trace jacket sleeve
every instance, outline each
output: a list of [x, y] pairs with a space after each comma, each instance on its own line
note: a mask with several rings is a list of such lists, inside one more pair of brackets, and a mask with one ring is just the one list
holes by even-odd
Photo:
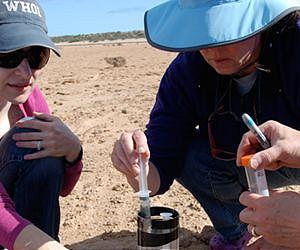
[[158, 170], [160, 177], [161, 184], [157, 194], [161, 194], [167, 191], [172, 184], [175, 178], [179, 176], [181, 169], [184, 164], [184, 160], [187, 149], [191, 141], [194, 136], [196, 123], [196, 116], [193, 96], [197, 91], [193, 80], [196, 75], [192, 76], [181, 66], [183, 64], [179, 56], [169, 67], [163, 77], [156, 97], [156, 101], [150, 115], [150, 119], [145, 131], [150, 151], [150, 160]]
[[79, 162], [73, 166], [65, 168], [65, 173], [64, 180], [60, 194], [60, 195], [64, 197], [71, 193], [71, 192], [75, 186], [80, 177], [83, 168], [83, 164], [81, 160], [80, 162]]
[[[45, 113], [46, 114], [50, 114], [50, 110], [44, 96], [38, 86], [36, 86], [28, 99], [23, 105], [23, 108], [21, 105], [21, 109], [25, 112], [25, 116], [32, 116], [34, 111], [37, 112]], [[65, 171], [64, 178], [61, 191], [61, 196], [66, 196], [71, 193], [71, 192], [75, 186], [80, 177], [82, 171], [83, 165], [82, 161], [79, 162], [73, 166], [69, 166], [65, 167]]]

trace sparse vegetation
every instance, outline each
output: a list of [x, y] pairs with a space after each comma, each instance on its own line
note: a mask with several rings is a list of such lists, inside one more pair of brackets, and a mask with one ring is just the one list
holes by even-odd
[[118, 31], [118, 32], [97, 33], [93, 34], [77, 35], [72, 35], [62, 36], [52, 37], [52, 39], [55, 43], [68, 42], [70, 43], [79, 42], [85, 41], [90, 42], [95, 42], [109, 40], [109, 41], [118, 40], [132, 39], [145, 38], [145, 36], [144, 31], [137, 31], [123, 32]]

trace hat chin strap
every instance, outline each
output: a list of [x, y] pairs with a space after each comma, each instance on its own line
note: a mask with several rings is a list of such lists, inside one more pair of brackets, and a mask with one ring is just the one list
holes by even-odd
[[[251, 67], [254, 66], [254, 68], [261, 71], [266, 73], [270, 73], [271, 71], [270, 69], [266, 68], [264, 68], [264, 65], [263, 65], [258, 62], [259, 61], [259, 57], [258, 55], [255, 59], [246, 64], [237, 72], [232, 74], [233, 78], [238, 78], [242, 77], [246, 75], [248, 75], [244, 73]], [[252, 73], [251, 71], [249, 74]]]
[[268, 73], [272, 72], [271, 71], [270, 69], [266, 69], [262, 67], [265, 66], [261, 64], [256, 62], [255, 65], [256, 68], [261, 71]]
[[[267, 73], [269, 73], [272, 71], [269, 69], [264, 69], [262, 64], [258, 63], [261, 51], [261, 47], [259, 47], [259, 51], [260, 50], [258, 54], [254, 59], [250, 61], [246, 64], [237, 72], [231, 75], [235, 78], [238, 78], [246, 75], [251, 73], [256, 69]], [[257, 40], [261, 38], [257, 37], [256, 36], [255, 42], [251, 50], [251, 53], [254, 53], [257, 48]], [[246, 71], [253, 67], [254, 69], [254, 70], [249, 73]], [[265, 45], [264, 43], [263, 48]]]
[[257, 62], [258, 61], [258, 57], [257, 59], [244, 66], [244, 67], [237, 72], [232, 74], [233, 79], [234, 78], [238, 78], [242, 77], [246, 75], [247, 75], [249, 74], [244, 74], [246, 70], [250, 68], [250, 67], [254, 65], [255, 69], [266, 73], [270, 73], [271, 71], [270, 69], [264, 68], [263, 67], [265, 66]]
[[253, 72], [254, 70], [248, 73], [247, 70], [248, 70], [252, 67], [254, 67], [254, 69], [260, 69], [256, 66], [261, 64], [256, 63], [258, 62], [259, 56], [258, 57], [244, 65], [238, 72], [232, 74], [232, 77], [235, 78], [239, 78], [249, 74]]

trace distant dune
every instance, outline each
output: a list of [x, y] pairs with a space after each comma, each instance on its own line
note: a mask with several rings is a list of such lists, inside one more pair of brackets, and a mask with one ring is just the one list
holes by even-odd
[[145, 38], [134, 38], [130, 39], [125, 39], [107, 40], [95, 42], [84, 41], [76, 42], [71, 42], [73, 43], [67, 42], [61, 42], [55, 43], [56, 45], [61, 46], [79, 46], [96, 45], [114, 44], [118, 44], [135, 43], [143, 43], [147, 42]]
[[119, 41], [131, 39], [140, 39], [145, 38], [145, 36], [144, 31], [138, 30], [137, 31], [121, 32], [111, 32], [101, 33], [89, 34], [69, 35], [52, 37], [52, 40], [56, 43], [68, 43], [87, 42], [97, 42], [114, 41], [119, 40]]

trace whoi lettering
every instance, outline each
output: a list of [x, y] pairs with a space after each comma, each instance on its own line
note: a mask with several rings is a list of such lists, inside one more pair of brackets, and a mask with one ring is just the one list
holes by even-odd
[[26, 13], [30, 13], [40, 16], [38, 17], [42, 17], [39, 7], [35, 4], [30, 2], [20, 1], [3, 1], [2, 4], [6, 5], [7, 11], [12, 12], [12, 11], [16, 12], [17, 11], [21, 11]]

